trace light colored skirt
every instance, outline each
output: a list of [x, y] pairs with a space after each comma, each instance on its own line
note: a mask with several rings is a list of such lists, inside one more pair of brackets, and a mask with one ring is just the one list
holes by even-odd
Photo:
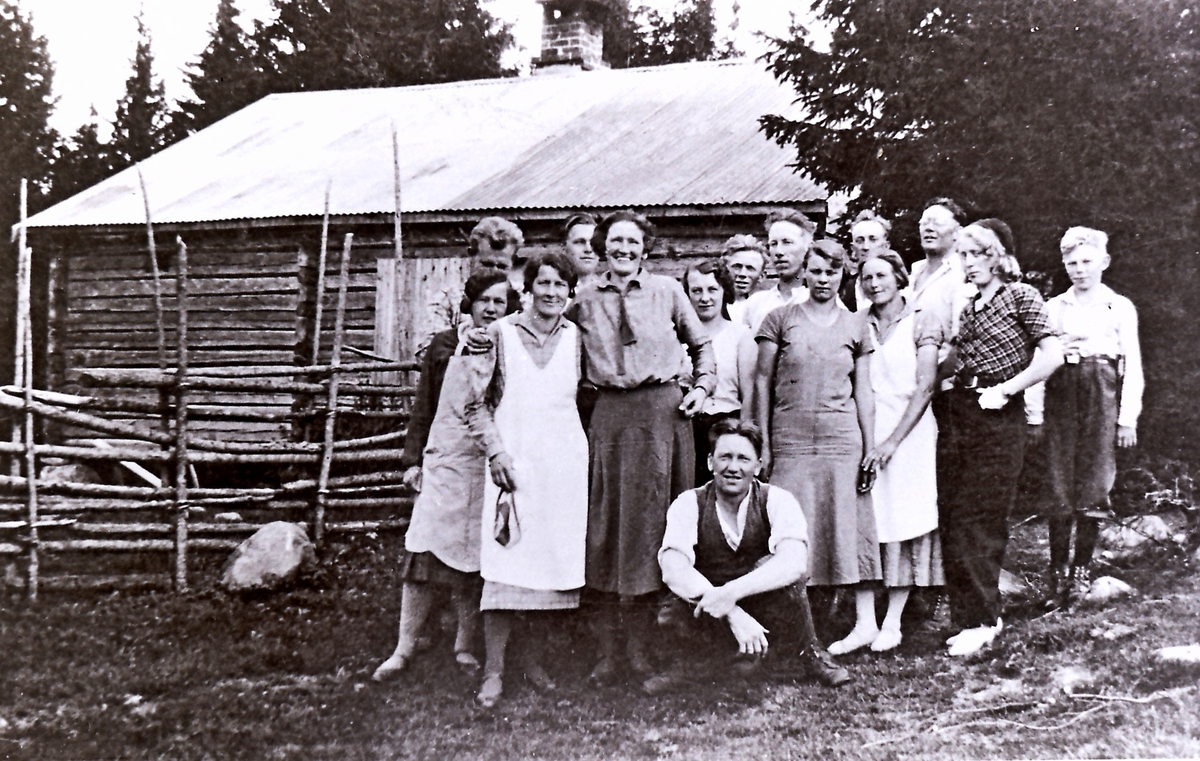
[[491, 581], [484, 580], [480, 606], [480, 610], [565, 610], [578, 608], [580, 601], [580, 589], [562, 591], [532, 589]]
[[945, 584], [939, 531], [936, 529], [931, 532], [907, 541], [881, 544], [884, 585], [888, 588], [941, 586]]

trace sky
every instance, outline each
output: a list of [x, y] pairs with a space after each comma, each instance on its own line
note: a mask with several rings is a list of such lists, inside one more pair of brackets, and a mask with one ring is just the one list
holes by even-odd
[[[169, 100], [179, 100], [190, 94], [184, 80], [185, 68], [206, 47], [218, 0], [17, 0], [17, 5], [32, 18], [35, 32], [46, 38], [48, 50], [55, 67], [53, 91], [58, 100], [50, 125], [66, 136], [72, 135], [81, 125], [91, 120], [90, 109], [96, 108], [102, 128], [111, 121], [131, 71], [137, 40], [136, 17], [140, 9], [151, 34], [156, 76], [163, 80]], [[732, 37], [740, 50], [756, 56], [765, 48], [754, 33], [786, 34], [792, 11], [803, 19], [811, 0], [716, 0], [718, 28]], [[509, 53], [506, 63], [520, 67], [539, 52], [541, 8], [535, 0], [484, 0], [485, 9], [512, 25], [517, 48]], [[242, 22], [249, 28], [255, 18], [267, 18], [271, 0], [237, 0]], [[669, 12], [677, 0], [635, 0], [632, 5], [644, 4]], [[728, 32], [735, 2], [740, 4], [737, 31]]]

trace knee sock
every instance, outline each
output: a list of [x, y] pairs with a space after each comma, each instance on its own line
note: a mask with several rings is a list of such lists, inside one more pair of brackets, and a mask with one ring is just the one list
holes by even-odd
[[409, 658], [414, 652], [417, 636], [430, 611], [434, 590], [427, 584], [404, 582], [402, 589], [401, 610], [400, 615], [398, 641], [396, 654]]
[[1050, 562], [1052, 570], [1068, 566], [1070, 562], [1070, 551], [1072, 528], [1074, 520], [1072, 516], [1051, 516], [1048, 521], [1049, 528]]
[[454, 590], [452, 594], [452, 600], [457, 616], [457, 630], [454, 648], [455, 653], [470, 652], [474, 647], [477, 640], [480, 624], [479, 596], [478, 589], [459, 588]]
[[1084, 567], [1089, 565], [1092, 559], [1099, 532], [1099, 521], [1095, 518], [1081, 515], [1076, 517], [1076, 541], [1073, 566]]
[[483, 622], [486, 656], [484, 671], [485, 676], [502, 676], [504, 672], [506, 650], [515, 614], [509, 611], [484, 611], [483, 616]]

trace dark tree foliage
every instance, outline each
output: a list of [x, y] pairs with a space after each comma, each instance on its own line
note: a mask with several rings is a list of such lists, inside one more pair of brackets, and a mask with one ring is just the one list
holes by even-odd
[[114, 169], [122, 169], [146, 158], [165, 145], [167, 135], [168, 109], [162, 80], [155, 81], [153, 73], [153, 57], [149, 33], [140, 14], [137, 19], [139, 36], [131, 76], [127, 79], [125, 95], [118, 101], [112, 136], [108, 149]]
[[605, 30], [605, 60], [615, 68], [636, 67], [731, 58], [740, 54], [730, 41], [719, 42], [712, 0], [682, 0], [670, 16], [665, 16], [656, 9], [643, 5], [631, 13], [627, 4], [619, 3], [613, 4], [609, 22]]
[[800, 34], [776, 41], [767, 61], [777, 77], [795, 87], [805, 118], [766, 117], [762, 120], [768, 135], [796, 150], [797, 164], [833, 190], [861, 190], [860, 205], [872, 205], [899, 219], [900, 245], [911, 259], [920, 255], [911, 233], [922, 201], [943, 193], [969, 202], [979, 215], [998, 215], [1013, 226], [1024, 265], [1055, 274], [1056, 291], [1066, 287], [1056, 244], [1066, 226], [1084, 223], [1110, 232], [1114, 264], [1107, 278], [1139, 304], [1149, 377], [1146, 420], [1158, 451], [1181, 451], [1200, 462], [1200, 445], [1187, 441], [1200, 423], [1193, 401], [1197, 393], [1194, 351], [1183, 357], [1177, 347], [1200, 345], [1197, 310], [1183, 308], [1196, 294], [1200, 176], [1200, 17], [1192, 0], [977, 0], [948, 4], [934, 0], [822, 0], [814, 8], [833, 28], [831, 50], [814, 50]]
[[45, 39], [35, 34], [29, 18], [15, 4], [0, 0], [0, 237], [0, 379], [11, 379], [13, 361], [16, 266], [16, 246], [9, 241], [10, 227], [19, 220], [19, 185], [22, 178], [28, 179], [31, 211], [35, 211], [42, 203], [41, 182], [52, 154], [55, 133], [47, 124], [53, 107], [51, 88], [53, 68], [47, 52]]
[[210, 29], [209, 42], [197, 61], [189, 65], [186, 80], [193, 94], [191, 98], [179, 102], [171, 117], [171, 140], [179, 139], [209, 125], [255, 101], [263, 94], [264, 78], [257, 64], [250, 39], [237, 20], [240, 13], [233, 0], [220, 0], [215, 21]]
[[50, 171], [48, 202], [52, 204], [65, 199], [97, 183], [114, 173], [113, 158], [110, 151], [110, 146], [99, 137], [98, 115], [93, 107], [90, 121], [80, 127], [70, 139], [58, 145]]
[[273, 0], [277, 15], [273, 22], [258, 27], [252, 41], [267, 92], [413, 85], [495, 77], [506, 75], [499, 58], [512, 41], [510, 30], [483, 9], [479, 0]]

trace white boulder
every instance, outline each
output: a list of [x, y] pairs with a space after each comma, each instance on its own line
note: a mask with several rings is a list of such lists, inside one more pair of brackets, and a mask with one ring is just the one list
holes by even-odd
[[1166, 647], [1160, 649], [1155, 652], [1155, 657], [1162, 662], [1179, 664], [1194, 665], [1200, 665], [1200, 644], [1194, 644], [1190, 645]]
[[1087, 593], [1083, 598], [1083, 602], [1091, 604], [1103, 604], [1119, 598], [1131, 595], [1134, 591], [1130, 585], [1120, 580], [1110, 576], [1103, 576], [1092, 581]]
[[277, 521], [265, 525], [237, 548], [226, 563], [221, 582], [228, 591], [274, 590], [294, 581], [302, 571], [316, 563], [314, 548], [303, 527], [295, 523]]
[[1145, 548], [1144, 545], [1151, 542], [1172, 542], [1172, 531], [1161, 517], [1154, 515], [1138, 516], [1124, 525], [1110, 526], [1101, 531], [1099, 537], [1099, 544], [1113, 556], [1129, 556]]

